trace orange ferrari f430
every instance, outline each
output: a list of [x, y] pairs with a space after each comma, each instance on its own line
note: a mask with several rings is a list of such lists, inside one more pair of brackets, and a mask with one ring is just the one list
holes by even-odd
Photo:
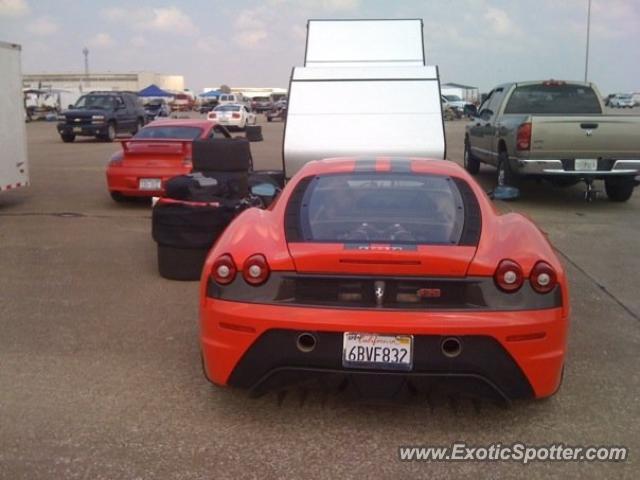
[[440, 388], [506, 400], [549, 397], [560, 387], [566, 354], [569, 302], [565, 270], [544, 235], [530, 220], [516, 213], [500, 214], [478, 184], [454, 162], [413, 158], [341, 158], [310, 162], [294, 176], [268, 210], [247, 209], [233, 221], [210, 251], [201, 278], [200, 338], [205, 376], [213, 383], [249, 389], [255, 394], [296, 385], [349, 389], [362, 396], [395, 396], [403, 393], [418, 394]]

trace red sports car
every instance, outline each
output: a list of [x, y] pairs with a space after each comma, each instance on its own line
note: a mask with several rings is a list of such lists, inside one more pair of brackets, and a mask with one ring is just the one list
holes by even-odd
[[164, 192], [164, 185], [167, 180], [175, 176], [189, 173], [192, 169], [191, 156], [191, 145], [193, 140], [221, 137], [231, 138], [229, 132], [222, 126], [207, 120], [170, 119], [154, 121], [139, 131], [132, 139], [121, 141], [122, 150], [113, 155], [108, 165], [106, 173], [109, 192], [114, 200], [120, 201], [128, 197], [142, 197], [161, 196]]
[[428, 392], [441, 388], [503, 399], [542, 398], [554, 394], [561, 383], [567, 343], [569, 300], [565, 270], [542, 232], [528, 219], [516, 213], [499, 214], [478, 184], [464, 170], [451, 161], [391, 158], [360, 159], [344, 158], [311, 162], [299, 171], [268, 210], [248, 209], [233, 221], [210, 251], [201, 278], [201, 345], [205, 375], [212, 383], [250, 389], [256, 394], [297, 384], [333, 386], [367, 396]]

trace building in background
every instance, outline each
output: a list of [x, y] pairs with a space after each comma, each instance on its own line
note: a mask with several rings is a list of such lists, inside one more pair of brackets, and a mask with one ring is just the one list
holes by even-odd
[[93, 90], [118, 90], [139, 91], [153, 83], [163, 90], [184, 91], [184, 77], [180, 75], [167, 75], [150, 72], [137, 72], [135, 73], [92, 73], [88, 75], [81, 73], [40, 73], [23, 75], [23, 87], [37, 89], [48, 89], [67, 90], [81, 93]]
[[464, 100], [472, 103], [476, 103], [480, 101], [479, 89], [475, 87], [449, 82], [451, 83], [445, 83], [441, 85], [441, 91], [442, 95], [456, 95]]

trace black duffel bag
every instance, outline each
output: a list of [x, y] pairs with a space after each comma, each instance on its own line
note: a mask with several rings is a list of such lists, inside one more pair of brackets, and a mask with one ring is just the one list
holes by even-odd
[[171, 199], [201, 202], [208, 202], [215, 201], [216, 198], [221, 198], [228, 197], [231, 191], [228, 185], [221, 183], [217, 179], [204, 176], [201, 172], [177, 176], [168, 180], [165, 185], [165, 196]]
[[245, 171], [224, 172], [218, 171], [201, 171], [200, 173], [204, 176], [213, 179], [215, 179], [224, 191], [224, 196], [231, 199], [241, 199], [245, 197], [249, 194], [249, 174]]
[[218, 139], [193, 140], [192, 157], [193, 171], [203, 171], [234, 172], [247, 171], [252, 168], [252, 161], [250, 145], [246, 138], [222, 138]]

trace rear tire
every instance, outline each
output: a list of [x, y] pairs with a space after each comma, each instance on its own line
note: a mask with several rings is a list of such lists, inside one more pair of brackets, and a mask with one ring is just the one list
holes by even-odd
[[75, 138], [75, 134], [61, 134], [61, 138], [64, 143], [69, 143], [74, 142]]
[[471, 175], [475, 175], [479, 172], [480, 168], [480, 160], [472, 154], [468, 142], [468, 138], [466, 138], [464, 145], [464, 155], [463, 159], [464, 163], [464, 167]]
[[135, 127], [133, 131], [132, 129], [131, 135], [135, 135], [143, 128], [144, 124], [144, 123], [143, 119], [138, 119]]
[[104, 135], [103, 140], [107, 142], [112, 142], [115, 140], [116, 136], [116, 126], [114, 122], [109, 122], [107, 129], [107, 133]]
[[161, 276], [166, 279], [182, 281], [196, 281], [200, 280], [201, 273], [209, 248], [180, 248], [157, 244], [157, 249], [158, 269]]
[[127, 199], [122, 193], [118, 192], [110, 192], [111, 197], [115, 202], [120, 203], [125, 202]]
[[517, 186], [518, 182], [518, 177], [512, 170], [509, 162], [508, 155], [506, 151], [501, 151], [498, 158], [496, 181], [496, 185]]
[[605, 190], [609, 200], [616, 202], [625, 202], [632, 196], [635, 185], [634, 178], [632, 177], [611, 177], [605, 179]]

